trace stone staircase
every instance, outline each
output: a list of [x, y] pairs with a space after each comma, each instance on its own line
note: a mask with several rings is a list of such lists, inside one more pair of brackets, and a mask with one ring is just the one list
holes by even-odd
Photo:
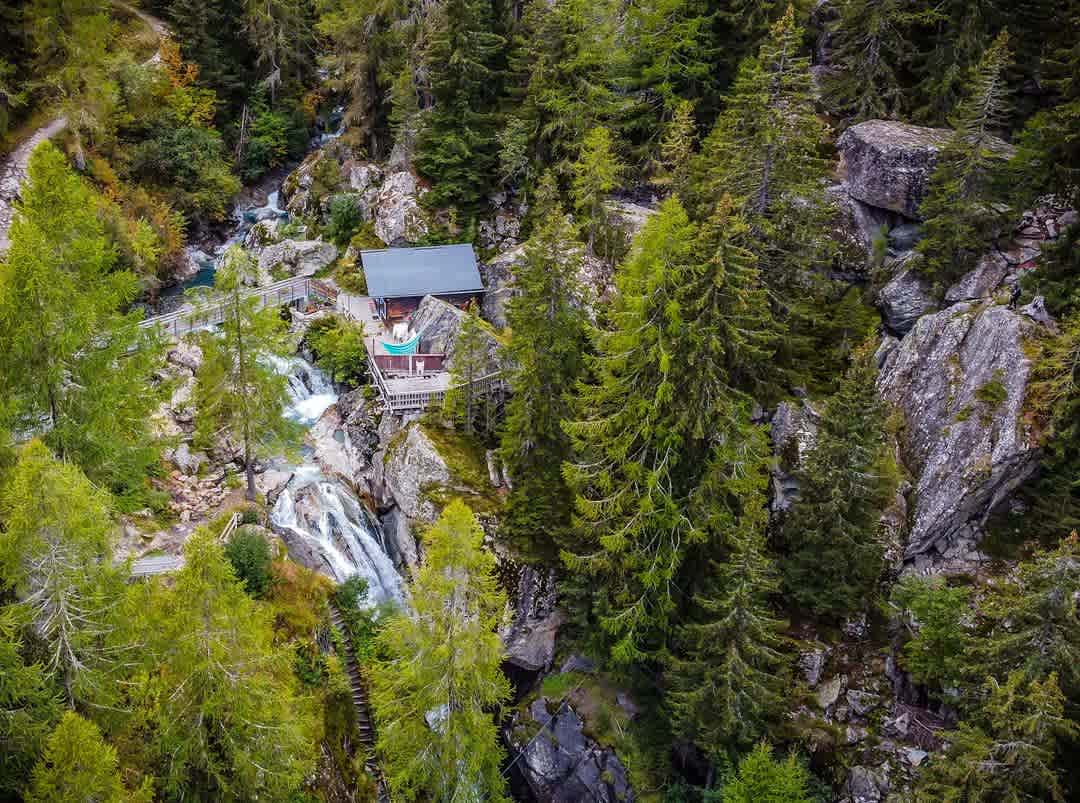
[[330, 607], [330, 622], [341, 638], [341, 642], [345, 645], [343, 660], [350, 683], [352, 701], [355, 713], [357, 735], [366, 752], [365, 769], [375, 780], [378, 786], [378, 803], [391, 803], [389, 790], [375, 756], [375, 731], [366, 688], [355, 657], [341, 613], [331, 602]]

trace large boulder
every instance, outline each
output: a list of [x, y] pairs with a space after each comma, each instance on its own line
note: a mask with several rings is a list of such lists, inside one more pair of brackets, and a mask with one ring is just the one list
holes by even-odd
[[[585, 734], [582, 720], [571, 706], [541, 697], [533, 701], [525, 712], [517, 713], [506, 734], [516, 758], [516, 764], [535, 799], [544, 803], [577, 803], [584, 800], [593, 803], [632, 803], [635, 799], [626, 771], [620, 760], [610, 748], [602, 748]], [[536, 735], [536, 728], [542, 728], [543, 732]]]
[[420, 205], [419, 198], [422, 192], [417, 179], [411, 172], [403, 170], [389, 175], [382, 184], [375, 200], [375, 211], [374, 226], [376, 235], [388, 246], [403, 245], [418, 241], [428, 233], [427, 217]]
[[506, 312], [508, 302], [514, 295], [515, 270], [524, 262], [524, 245], [518, 245], [479, 265], [481, 276], [486, 291], [483, 298], [481, 309], [484, 318], [500, 329], [507, 325]]
[[[468, 313], [452, 304], [433, 296], [424, 296], [410, 323], [412, 330], [421, 333], [420, 352], [447, 355], [447, 362], [452, 370], [454, 364], [456, 345], [461, 326]], [[485, 329], [486, 348], [488, 356], [487, 371], [495, 371], [500, 367], [499, 344], [492, 333]]]
[[1006, 307], [964, 302], [919, 319], [913, 329], [884, 357], [877, 383], [883, 398], [900, 408], [907, 424], [901, 437], [901, 455], [914, 480], [906, 558], [934, 568], [936, 558], [977, 543], [988, 514], [1035, 471], [1038, 459], [1037, 441], [1022, 411], [1031, 365], [1023, 344], [1040, 324]]
[[389, 497], [402, 513], [410, 519], [431, 523], [438, 517], [439, 509], [428, 493], [433, 488], [453, 487], [454, 480], [451, 470], [435, 445], [418, 424], [411, 423], [394, 435], [381, 462], [383, 484]]
[[871, 264], [879, 238], [887, 238], [887, 233], [898, 224], [901, 219], [897, 213], [869, 205], [851, 196], [844, 185], [835, 185], [828, 190], [834, 212], [831, 224], [832, 239], [839, 244], [839, 267], [842, 274], [864, 274]]
[[851, 197], [871, 206], [899, 213], [908, 218], [917, 219], [919, 204], [925, 196], [938, 153], [951, 135], [951, 130], [929, 128], [888, 120], [871, 120], [849, 127], [837, 141], [845, 187]]
[[333, 244], [318, 240], [292, 240], [286, 239], [268, 246], [258, 252], [258, 266], [264, 282], [274, 279], [276, 273], [284, 272], [290, 276], [310, 276], [330, 264], [337, 258], [338, 250]]
[[512, 611], [507, 625], [499, 632], [506, 650], [505, 661], [528, 672], [549, 671], [555, 655], [555, 644], [557, 633], [563, 621], [562, 613], [557, 607], [556, 574], [554, 569], [548, 569], [530, 564], [517, 565], [517, 581], [511, 596]]
[[915, 264], [916, 256], [910, 251], [895, 260], [891, 260], [886, 264], [896, 273], [881, 289], [878, 294], [878, 303], [885, 326], [892, 332], [902, 336], [912, 329], [920, 317], [936, 310], [938, 305], [929, 284], [918, 274]]

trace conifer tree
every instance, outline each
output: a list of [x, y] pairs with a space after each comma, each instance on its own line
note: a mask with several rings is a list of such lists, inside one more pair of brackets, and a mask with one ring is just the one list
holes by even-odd
[[666, 126], [659, 144], [659, 158], [662, 174], [653, 180], [659, 183], [669, 184], [674, 192], [681, 194], [685, 192], [691, 160], [694, 153], [696, 130], [693, 103], [684, 100], [679, 102], [674, 109], [671, 119]]
[[509, 303], [506, 316], [512, 339], [506, 349], [512, 369], [509, 378], [511, 390], [501, 441], [501, 454], [514, 484], [507, 505], [506, 528], [511, 535], [522, 535], [535, 543], [542, 534], [548, 543], [560, 543], [569, 518], [570, 496], [561, 475], [561, 465], [569, 456], [569, 441], [561, 425], [571, 414], [570, 392], [582, 371], [587, 332], [578, 277], [583, 257], [572, 226], [560, 204], [553, 175], [549, 172], [542, 179], [532, 206], [536, 226], [524, 247], [524, 260], [515, 270], [516, 295]]
[[274, 306], [260, 309], [257, 297], [244, 297], [244, 286], [257, 283], [257, 269], [250, 257], [236, 245], [225, 254], [215, 276], [215, 300], [225, 305], [225, 314], [220, 333], [202, 332], [197, 339], [205, 357], [195, 379], [196, 437], [203, 444], [213, 444], [225, 437], [235, 438], [242, 447], [248, 499], [254, 501], [256, 494], [254, 480], [255, 461], [261, 456], [276, 453], [293, 442], [298, 433], [297, 426], [281, 415], [288, 400], [286, 377], [276, 371], [267, 359], [287, 353], [284, 324]]
[[[454, 347], [453, 359], [450, 368], [450, 388], [447, 392], [444, 401], [444, 413], [452, 420], [461, 424], [466, 434], [472, 435], [476, 427], [479, 410], [480, 390], [476, 383], [487, 371], [490, 361], [489, 355], [490, 339], [479, 316], [479, 311], [475, 303], [470, 303], [466, 315], [462, 317]], [[489, 422], [485, 420], [485, 430], [489, 429]]]
[[49, 738], [41, 760], [34, 769], [26, 799], [27, 803], [84, 803], [89, 800], [98, 803], [150, 803], [153, 799], [153, 790], [148, 778], [138, 790], [126, 790], [121, 779], [116, 750], [105, 742], [97, 726], [70, 710], [64, 716]]
[[722, 803], [810, 803], [813, 799], [808, 791], [809, 773], [793, 753], [782, 761], [773, 757], [772, 748], [765, 742], [761, 742], [739, 763], [737, 774], [723, 785]]
[[13, 796], [24, 788], [33, 766], [42, 749], [58, 710], [56, 695], [43, 666], [38, 663], [27, 663], [24, 657], [25, 644], [21, 636], [25, 622], [25, 609], [9, 605], [0, 609], [0, 710], [3, 714], [0, 718], [0, 794]]
[[72, 708], [78, 703], [108, 703], [114, 690], [106, 675], [118, 657], [106, 642], [113, 627], [110, 613], [122, 582], [119, 570], [113, 567], [111, 545], [113, 526], [109, 516], [109, 496], [91, 484], [77, 467], [57, 460], [41, 442], [34, 439], [23, 448], [0, 497], [0, 518], [6, 527], [0, 537], [0, 579], [15, 592], [32, 623], [34, 635], [42, 645], [46, 669], [61, 689], [65, 702]]
[[670, 689], [668, 696], [674, 730], [693, 742], [714, 761], [743, 752], [761, 737], [769, 720], [778, 713], [786, 683], [782, 631], [785, 625], [773, 616], [766, 600], [780, 588], [771, 562], [765, 555], [766, 500], [768, 452], [761, 430], [750, 425], [744, 405], [738, 425], [722, 435], [710, 462], [710, 469], [694, 495], [701, 519], [724, 549], [725, 557], [712, 565], [703, 590], [694, 596], [695, 616], [679, 630], [669, 673]]
[[396, 799], [473, 800], [506, 801], [500, 766], [502, 756], [496, 724], [499, 708], [510, 698], [509, 684], [499, 667], [504, 653], [497, 629], [506, 601], [496, 581], [494, 556], [482, 547], [483, 533], [473, 513], [459, 500], [453, 501], [426, 534], [426, 559], [411, 588], [412, 610], [395, 615], [377, 636], [386, 657], [372, 666], [372, 696], [378, 727], [377, 747], [388, 782]]
[[138, 494], [157, 453], [151, 444], [148, 423], [160, 397], [148, 383], [162, 356], [155, 333], [138, 329], [139, 313], [120, 314], [117, 309], [135, 299], [138, 281], [130, 272], [113, 270], [115, 255], [106, 238], [91, 189], [69, 169], [61, 153], [49, 143], [37, 147], [30, 160], [29, 177], [10, 232], [11, 246], [0, 268], [0, 379], [8, 405], [12, 431], [38, 432], [59, 457], [77, 462], [91, 478], [117, 492]]
[[783, 524], [783, 536], [789, 551], [783, 565], [786, 594], [797, 604], [824, 616], [840, 617], [859, 608], [872, 593], [884, 564], [884, 547], [879, 520], [894, 488], [895, 472], [885, 440], [885, 409], [875, 390], [876, 366], [868, 343], [857, 356], [835, 395], [827, 400], [814, 445], [797, 471], [799, 496]]
[[498, 57], [504, 39], [494, 32], [491, 3], [486, 0], [448, 0], [436, 10], [437, 17], [423, 67], [429, 76], [434, 106], [425, 115], [418, 139], [418, 152], [415, 162], [419, 170], [435, 182], [427, 198], [432, 205], [471, 208], [495, 183], [498, 148], [495, 103], [499, 93], [500, 81]]
[[565, 425], [576, 455], [564, 470], [575, 496], [575, 543], [562, 552], [563, 561], [590, 598], [587, 607], [618, 662], [633, 662], [659, 646], [657, 640], [668, 625], [674, 606], [674, 583], [688, 550], [705, 536], [686, 512], [687, 499], [696, 487], [710, 450], [708, 439], [727, 400], [714, 375], [702, 375], [694, 357], [693, 320], [687, 319], [681, 300], [695, 268], [698, 231], [677, 199], [669, 198], [643, 228], [630, 257], [617, 274], [618, 292], [611, 315], [614, 330], [596, 333], [597, 355], [591, 365], [597, 382], [580, 388], [576, 419]]
[[829, 44], [831, 72], [826, 75], [825, 96], [832, 107], [855, 122], [870, 119], [897, 117], [903, 106], [904, 95], [898, 70], [911, 46], [905, 38], [911, 15], [909, 0], [847, 0], [839, 7], [839, 15], [829, 26], [830, 37]]
[[620, 174], [624, 169], [615, 153], [610, 132], [605, 128], [597, 126], [587, 133], [583, 141], [580, 154], [573, 166], [572, 196], [575, 210], [588, 247], [592, 250], [599, 234], [605, 225], [607, 216], [604, 205], [607, 196], [616, 186]]
[[931, 178], [929, 190], [919, 209], [924, 221], [925, 238], [917, 245], [923, 259], [921, 270], [944, 286], [968, 271], [986, 247], [990, 237], [1001, 224], [1007, 210], [1001, 203], [1003, 190], [997, 185], [1004, 168], [1001, 144], [994, 135], [1004, 127], [1008, 106], [1007, 69], [1011, 59], [1007, 35], [1004, 31], [985, 53], [973, 75], [970, 94], [958, 107], [952, 121], [954, 132], [939, 156]]
[[158, 763], [163, 790], [168, 797], [223, 800], [241, 798], [287, 799], [306, 781], [314, 767], [316, 724], [310, 700], [297, 694], [292, 651], [275, 645], [272, 612], [249, 597], [234, 574], [216, 534], [202, 528], [190, 537], [184, 548], [185, 563], [170, 587], [154, 583], [134, 590], [127, 612], [146, 641], [143, 654], [147, 664], [134, 698], [153, 703], [139, 714], [147, 719], [151, 736], [146, 748]]
[[950, 748], [943, 757], [934, 759], [918, 781], [915, 792], [915, 803], [937, 803], [941, 801], [969, 801], [973, 803], [1037, 800], [1065, 801], [1059, 772], [1053, 763], [1057, 744], [1075, 738], [1080, 730], [1065, 714], [1063, 697], [1053, 673], [1043, 681], [1025, 681], [1021, 672], [1013, 672], [1004, 684], [990, 678], [985, 685], [987, 696], [982, 723], [975, 725], [962, 721], [957, 731], [950, 733]]
[[314, 36], [311, 0], [244, 0], [246, 29], [256, 55], [256, 64], [261, 69], [262, 82], [270, 93], [271, 103], [275, 102], [281, 88], [302, 87], [305, 76], [313, 67]]

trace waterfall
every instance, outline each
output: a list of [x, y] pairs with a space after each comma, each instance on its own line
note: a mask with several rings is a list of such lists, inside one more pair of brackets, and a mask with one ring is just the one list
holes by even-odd
[[[271, 522], [278, 529], [289, 533], [320, 556], [335, 580], [341, 582], [356, 574], [368, 583], [367, 605], [376, 606], [385, 603], [402, 604], [405, 598], [403, 581], [384, 549], [379, 525], [349, 488], [342, 483], [325, 475], [315, 463], [305, 463], [292, 468], [293, 477], [278, 497], [271, 512]], [[288, 377], [290, 405], [283, 414], [306, 425], [314, 423], [337, 398], [332, 386], [323, 373], [300, 357], [272, 359], [273, 368]]]

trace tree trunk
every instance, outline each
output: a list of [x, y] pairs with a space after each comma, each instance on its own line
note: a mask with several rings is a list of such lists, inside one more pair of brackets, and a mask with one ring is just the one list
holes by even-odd
[[256, 491], [255, 484], [254, 467], [250, 449], [249, 439], [245, 438], [245, 455], [244, 460], [247, 485], [245, 496], [247, 500], [252, 502], [256, 501]]

